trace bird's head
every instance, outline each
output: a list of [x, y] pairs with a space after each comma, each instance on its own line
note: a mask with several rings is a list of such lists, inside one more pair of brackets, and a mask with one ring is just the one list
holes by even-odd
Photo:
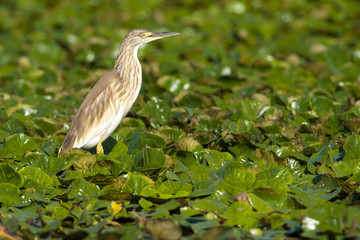
[[139, 47], [143, 44], [149, 42], [166, 37], [177, 35], [180, 33], [170, 32], [152, 32], [148, 30], [140, 29], [136, 29], [131, 31], [125, 36], [125, 37], [121, 45], [117, 56], [115, 62], [115, 69], [118, 69], [122, 64], [127, 63], [133, 63], [133, 61], [129, 61], [135, 59], [138, 63], [137, 56], [137, 52]]
[[135, 29], [128, 33], [124, 39], [124, 41], [127, 41], [133, 45], [139, 45], [159, 39], [166, 37], [177, 35], [180, 33], [172, 32], [153, 32], [148, 30], [140, 29]]

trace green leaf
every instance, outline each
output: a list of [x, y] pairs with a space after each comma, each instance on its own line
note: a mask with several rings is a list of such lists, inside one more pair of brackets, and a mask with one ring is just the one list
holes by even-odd
[[149, 201], [145, 200], [147, 199], [141, 198], [139, 201], [140, 206], [144, 209], [149, 209], [152, 205], [153, 207], [153, 203]]
[[203, 231], [209, 229], [216, 229], [216, 227], [220, 225], [218, 219], [209, 219], [209, 220], [198, 222], [191, 225], [191, 229], [192, 227], [193, 231], [198, 232]]
[[197, 210], [200, 210], [208, 212], [212, 212], [223, 213], [228, 207], [229, 206], [219, 201], [215, 201], [206, 199], [196, 199], [194, 200], [189, 202], [189, 205], [193, 208]]
[[52, 219], [48, 221], [46, 225], [42, 228], [42, 231], [46, 232], [53, 231], [57, 229], [61, 226], [61, 220], [59, 219]]
[[145, 117], [150, 116], [150, 122], [152, 126], [152, 127], [157, 128], [163, 125], [167, 124], [171, 116], [171, 110], [169, 106], [167, 105], [165, 101], [156, 97], [153, 97], [152, 99], [145, 104], [139, 114]]
[[130, 128], [128, 127], [136, 128], [140, 128], [145, 129], [145, 125], [140, 119], [130, 118], [126, 118], [121, 121], [120, 126], [122, 128]]
[[159, 187], [157, 187], [153, 185], [149, 185], [143, 188], [140, 195], [144, 196], [158, 198], [165, 199], [181, 197], [185, 197], [189, 196], [192, 191], [192, 185], [190, 184], [183, 183], [171, 181], [166, 181], [162, 183], [161, 183]]
[[255, 145], [260, 148], [264, 150], [270, 151], [276, 154], [276, 156], [281, 157], [286, 157], [290, 156], [303, 160], [308, 160], [308, 157], [296, 151], [287, 150], [289, 149], [282, 147], [277, 146], [279, 145], [272, 145], [260, 144], [255, 142], [251, 142]]
[[161, 192], [174, 195], [176, 197], [180, 197], [188, 196], [192, 191], [192, 185], [187, 183], [183, 183], [171, 181], [166, 181], [162, 183], [161, 183], [159, 187], [158, 188]]
[[263, 214], [265, 213], [266, 214], [270, 212], [277, 211], [283, 211], [283, 212], [296, 209], [295, 208], [295, 206], [294, 202], [289, 199], [288, 198], [287, 193], [283, 192], [263, 191], [255, 191], [257, 192], [249, 193], [248, 195], [248, 199], [252, 206], [259, 212]]
[[87, 182], [85, 179], [81, 178], [73, 181], [73, 182], [70, 186], [70, 190], [68, 194], [69, 199], [82, 199], [84, 198], [89, 199], [97, 198], [100, 191], [99, 187], [97, 185]]
[[75, 170], [79, 172], [91, 174], [92, 171], [94, 171], [94, 167], [96, 163], [97, 160], [95, 156], [94, 155], [86, 154], [82, 155], [76, 155], [73, 157], [77, 160], [73, 161], [73, 166]]
[[175, 96], [179, 94], [181, 91], [186, 90], [190, 87], [190, 83], [181, 79], [171, 77], [167, 76], [163, 76], [165, 77], [160, 78], [157, 82], [160, 86], [164, 88], [168, 91], [174, 94]]
[[288, 169], [282, 166], [281, 166], [273, 168], [267, 169], [261, 172], [256, 175], [256, 186], [262, 188], [269, 188], [273, 189], [277, 191], [285, 191], [287, 190], [289, 185], [293, 183], [293, 177], [291, 173], [290, 173]]
[[172, 200], [169, 201], [165, 203], [158, 206], [153, 213], [149, 214], [154, 218], [157, 218], [166, 217], [170, 215], [169, 212], [171, 210], [173, 210], [179, 207], [180, 205], [180, 203], [172, 199]]
[[43, 118], [38, 118], [33, 120], [35, 128], [44, 132], [47, 134], [51, 134], [55, 132], [56, 130], [56, 124], [57, 124], [53, 119], [42, 117]]
[[237, 120], [239, 121], [233, 122], [235, 121], [226, 120], [223, 122], [222, 127], [225, 130], [229, 131], [230, 134], [235, 134], [248, 133], [253, 127], [253, 126], [250, 121], [249, 121], [242, 119]]
[[295, 194], [297, 201], [306, 206], [312, 204], [313, 200], [320, 199], [330, 200], [334, 198], [340, 193], [342, 189], [335, 179], [326, 175], [320, 175], [316, 177], [317, 181], [316, 183], [314, 178], [309, 184], [305, 182], [300, 185], [296, 186], [290, 186], [291, 191]]
[[324, 161], [328, 156], [328, 148], [329, 150], [328, 146], [324, 146], [320, 151], [320, 152], [313, 154], [309, 160], [310, 163], [313, 164], [316, 162], [319, 162], [320, 163]]
[[171, 141], [176, 142], [180, 139], [184, 137], [185, 137], [185, 133], [180, 129], [166, 129], [162, 131], [162, 132], [168, 136]]
[[345, 210], [345, 206], [342, 204], [330, 203], [323, 200], [321, 201], [317, 200], [319, 201], [314, 201], [312, 205], [306, 210], [306, 213], [302, 223], [305, 233], [313, 231], [328, 232], [334, 233], [341, 234], [343, 229], [343, 219]]
[[125, 144], [121, 142], [117, 142], [116, 144], [108, 155], [109, 158], [116, 158], [124, 155], [128, 152], [128, 148]]
[[0, 183], [0, 202], [6, 206], [7, 207], [9, 207], [15, 204], [19, 204], [22, 203], [22, 200], [19, 195], [20, 195], [20, 192], [17, 186], [13, 184], [9, 183]]
[[139, 173], [133, 173], [129, 172], [127, 175], [127, 179], [122, 189], [122, 192], [126, 193], [130, 193], [136, 195], [140, 195], [143, 188], [148, 185], [153, 185], [154, 183], [151, 179]]
[[0, 165], [0, 183], [9, 183], [13, 184], [18, 187], [21, 187], [23, 184], [23, 180], [20, 174], [17, 172], [11, 167], [7, 164], [3, 163], [1, 164]]
[[39, 147], [38, 146], [34, 140], [30, 137], [22, 133], [21, 133], [13, 135], [8, 138], [7, 138], [5, 142], [5, 146], [0, 148], [0, 156], [6, 158], [21, 159], [27, 151], [32, 151]]
[[196, 140], [190, 137], [184, 137], [179, 140], [177, 144], [179, 150], [187, 151], [191, 152], [195, 152], [203, 149], [202, 145]]
[[35, 167], [27, 166], [18, 171], [24, 180], [24, 182], [23, 186], [26, 188], [35, 188], [37, 191], [41, 192], [45, 190], [46, 188], [55, 186], [54, 185], [54, 183], [51, 177], [45, 173], [42, 169]]
[[258, 101], [250, 100], [243, 100], [239, 101], [236, 101], [231, 103], [229, 107], [233, 112], [233, 114], [230, 119], [236, 120], [243, 119], [253, 121], [257, 120], [266, 109], [264, 106], [264, 104]]
[[20, 120], [16, 118], [11, 118], [13, 119], [10, 119], [5, 123], [2, 125], [1, 125], [0, 129], [1, 129], [9, 133], [9, 134], [22, 133], [25, 131], [26, 127], [24, 123]]
[[329, 98], [322, 96], [316, 96], [311, 99], [311, 105], [314, 110], [319, 116], [323, 116], [330, 113], [331, 110], [335, 110], [333, 103]]
[[351, 135], [346, 139], [346, 143], [344, 145], [345, 155], [342, 161], [336, 162], [332, 164], [332, 168], [335, 173], [336, 173], [337, 177], [342, 177], [347, 176], [353, 174], [356, 168], [360, 163], [360, 136], [358, 135]]
[[150, 171], [159, 169], [163, 167], [165, 163], [166, 159], [165, 155], [162, 150], [153, 148], [144, 148], [144, 149], [135, 155], [134, 168], [138, 171]]
[[236, 202], [226, 209], [226, 211], [222, 214], [219, 215], [225, 219], [226, 219], [224, 225], [229, 226], [240, 226], [247, 227], [249, 228], [254, 227], [258, 224], [258, 220], [256, 218], [257, 213], [252, 210], [251, 206], [244, 202]]
[[[202, 179], [193, 184], [193, 192], [189, 195], [192, 197], [207, 196], [214, 193], [216, 190], [218, 186], [218, 182], [214, 181], [214, 179], [213, 178], [209, 178], [205, 180]], [[192, 178], [194, 179], [194, 174], [192, 174]], [[197, 177], [199, 177], [198, 175]]]
[[178, 96], [175, 100], [179, 106], [181, 106], [189, 108], [198, 108], [202, 107], [202, 100], [199, 95], [191, 92], [184, 92], [184, 94]]
[[56, 206], [52, 209], [52, 213], [51, 217], [48, 218], [52, 219], [56, 219], [61, 220], [63, 219], [69, 215], [69, 210], [65, 208], [62, 206]]
[[309, 102], [310, 101], [305, 98], [302, 98], [294, 100], [290, 103], [290, 108], [294, 110], [299, 113], [306, 112], [310, 110]]
[[205, 166], [196, 162], [190, 165], [187, 170], [189, 174], [191, 181], [194, 184], [198, 184], [196, 183], [201, 182], [209, 180], [209, 178], [210, 174], [214, 171], [210, 168], [211, 167]]
[[210, 150], [209, 153], [204, 155], [204, 156], [208, 163], [211, 168], [216, 170], [221, 168], [222, 167], [229, 161], [232, 159], [233, 159], [233, 157], [230, 153], [226, 152], [221, 152], [214, 150]]
[[159, 148], [163, 148], [166, 146], [166, 142], [160, 137], [156, 135], [147, 133], [144, 134], [140, 133], [135, 133], [125, 140], [125, 144], [128, 146], [129, 150], [128, 151], [131, 155], [140, 151], [145, 147]]
[[132, 168], [133, 170], [134, 160], [134, 156], [132, 155], [124, 155], [119, 158], [118, 156], [116, 160], [113, 159], [113, 163], [111, 163], [111, 168], [110, 170], [112, 175], [119, 175], [122, 171], [127, 172], [131, 171]]
[[38, 167], [42, 169], [46, 172], [51, 175], [53, 175], [57, 173], [67, 167], [67, 165], [64, 159], [55, 157], [47, 157], [40, 153], [31, 153], [25, 156], [22, 162], [29, 164], [34, 167]]
[[166, 173], [166, 178], [169, 180], [173, 180], [178, 182], [182, 182], [182, 181], [173, 171], [167, 170]]
[[221, 183], [219, 187], [219, 190], [227, 190], [232, 194], [234, 195], [254, 189], [256, 185], [256, 178], [255, 174], [246, 170], [242, 169], [235, 169], [230, 173], [228, 173]]
[[222, 122], [223, 121], [213, 118], [205, 118], [207, 119], [202, 119], [195, 125], [195, 129], [198, 131], [215, 131], [221, 126]]

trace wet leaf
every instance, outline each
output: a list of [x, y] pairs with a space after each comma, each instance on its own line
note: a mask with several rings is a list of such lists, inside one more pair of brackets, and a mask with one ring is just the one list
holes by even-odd
[[154, 98], [145, 104], [142, 109], [140, 113], [141, 116], [150, 116], [150, 122], [152, 126], [152, 127], [156, 128], [161, 126], [167, 124], [171, 117], [171, 110], [169, 106], [163, 100], [154, 97]]
[[223, 181], [221, 183], [219, 187], [220, 190], [223, 189], [228, 191], [234, 195], [239, 193], [244, 192], [251, 190], [257, 185], [255, 184], [256, 178], [255, 174], [242, 169], [236, 169], [231, 173], [227, 174]]
[[322, 201], [315, 201], [309, 208], [306, 212], [306, 216], [303, 221], [303, 224], [305, 232], [318, 231], [322, 232], [331, 231], [335, 233], [340, 233], [342, 228], [343, 228], [343, 224], [342, 219], [344, 215], [345, 206], [341, 204], [333, 204]]
[[199, 142], [194, 139], [190, 137], [186, 137], [181, 139], [180, 139], [177, 144], [179, 150], [181, 150], [193, 152], [202, 149], [202, 147]]
[[223, 225], [230, 226], [237, 226], [250, 227], [254, 227], [258, 223], [255, 212], [252, 211], [251, 206], [250, 207], [247, 203], [241, 202], [236, 202], [231, 205], [231, 206], [227, 208], [225, 212], [221, 215], [226, 221]]
[[268, 169], [257, 174], [256, 177], [256, 183], [258, 187], [264, 187], [271, 188], [278, 191], [286, 191], [288, 187], [288, 185], [292, 183], [293, 179], [292, 175], [287, 168], [283, 167], [276, 167], [274, 168]]
[[221, 152], [214, 150], [208, 152], [210, 153], [204, 156], [208, 162], [209, 166], [214, 169], [219, 169], [225, 165], [226, 165], [226, 163], [232, 159], [233, 159], [233, 156], [230, 154], [226, 152]]
[[20, 187], [23, 185], [23, 180], [21, 176], [21, 175], [8, 165], [3, 163], [1, 164], [0, 165], [0, 183], [9, 183], [15, 185], [15, 186]]
[[81, 178], [75, 180], [74, 181], [71, 185], [68, 195], [70, 199], [79, 199], [83, 198], [88, 199], [92, 199], [97, 197], [100, 191], [98, 186], [94, 184], [90, 183], [89, 183], [85, 180]]
[[228, 130], [230, 134], [238, 134], [245, 133], [249, 132], [252, 128], [252, 123], [251, 125], [250, 121], [239, 119], [238, 121], [234, 122], [235, 121], [226, 120], [223, 122], [222, 127], [224, 130]]
[[132, 154], [136, 153], [140, 151], [145, 147], [161, 148], [165, 147], [166, 143], [162, 138], [156, 135], [152, 134], [147, 134], [135, 133], [125, 140], [125, 143], [128, 147], [128, 152]]
[[159, 169], [163, 167], [165, 163], [166, 159], [164, 154], [161, 150], [152, 148], [145, 148], [140, 152], [135, 155], [135, 159], [134, 166], [135, 170], [140, 171], [146, 171]]
[[19, 172], [21, 176], [24, 180], [24, 184], [23, 184], [25, 188], [33, 188], [40, 192], [44, 191], [47, 187], [53, 187], [54, 183], [51, 177], [42, 170], [39, 168], [27, 166], [27, 167], [22, 168]]
[[187, 82], [181, 79], [174, 78], [170, 76], [162, 76], [157, 82], [160, 86], [166, 89], [170, 92], [171, 92], [175, 95], [177, 95], [182, 91], [186, 90], [190, 87], [190, 83]]
[[47, 134], [50, 134], [55, 132], [57, 128], [57, 124], [54, 120], [47, 118], [38, 118], [34, 120], [34, 122], [35, 128], [41, 131], [43, 131]]
[[126, 192], [131, 193], [135, 195], [140, 195], [141, 192], [144, 187], [148, 185], [153, 185], [154, 183], [151, 179], [141, 174], [129, 173], [128, 172], [127, 179], [127, 180], [122, 189], [123, 192]]
[[158, 206], [153, 213], [150, 214], [154, 217], [155, 217], [159, 218], [168, 216], [170, 215], [169, 211], [178, 208], [180, 205], [180, 203], [173, 199], [172, 199], [163, 204]]
[[34, 140], [30, 137], [22, 133], [21, 133], [13, 135], [7, 138], [5, 142], [4, 147], [0, 148], [0, 156], [8, 158], [21, 159], [26, 152], [27, 151], [31, 151], [35, 150], [38, 146]]
[[264, 107], [263, 103], [257, 101], [251, 100], [247, 100], [243, 101], [238, 101], [231, 103], [229, 107], [233, 112], [233, 116], [232, 114], [231, 119], [238, 120], [240, 119], [251, 120], [253, 121], [258, 119], [264, 109]]
[[9, 183], [0, 183], [0, 202], [7, 207], [11, 207], [10, 206], [22, 203], [22, 200], [19, 195], [20, 195], [20, 192], [17, 186], [13, 184]]
[[176, 142], [182, 138], [185, 137], [185, 133], [182, 130], [178, 129], [166, 129], [162, 131], [162, 132], [168, 136], [170, 140]]

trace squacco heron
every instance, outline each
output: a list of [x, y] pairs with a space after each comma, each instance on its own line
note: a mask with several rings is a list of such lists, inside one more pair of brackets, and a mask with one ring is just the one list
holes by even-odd
[[65, 149], [70, 148], [90, 148], [97, 145], [96, 149], [97, 153], [103, 153], [102, 143], [116, 128], [120, 122], [126, 115], [137, 98], [142, 84], [142, 74], [141, 65], [137, 57], [138, 48], [143, 44], [155, 40], [179, 34], [172, 32], [153, 32], [141, 29], [135, 29], [128, 33], [125, 37], [118, 52], [115, 62], [114, 69], [106, 74], [98, 81], [85, 98], [75, 115], [64, 141], [59, 149], [59, 153]]

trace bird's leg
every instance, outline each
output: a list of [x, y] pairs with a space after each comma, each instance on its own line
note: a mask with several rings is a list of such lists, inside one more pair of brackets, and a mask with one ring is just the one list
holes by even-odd
[[104, 152], [102, 144], [102, 137], [100, 137], [99, 141], [96, 148], [96, 153], [99, 154], [101, 153], [102, 155]]

